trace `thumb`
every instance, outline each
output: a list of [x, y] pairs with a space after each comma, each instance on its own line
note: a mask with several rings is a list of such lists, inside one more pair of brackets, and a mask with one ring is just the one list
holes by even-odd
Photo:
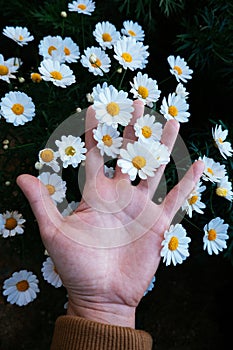
[[42, 182], [37, 178], [31, 175], [25, 174], [18, 176], [17, 181], [18, 186], [19, 186], [25, 195], [29, 202], [33, 212], [38, 222], [41, 231], [47, 230], [49, 226], [53, 225], [58, 224], [61, 219], [61, 215], [49, 194], [48, 190]]

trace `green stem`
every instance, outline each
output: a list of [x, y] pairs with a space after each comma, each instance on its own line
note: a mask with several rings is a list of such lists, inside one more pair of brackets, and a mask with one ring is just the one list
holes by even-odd
[[119, 91], [121, 89], [123, 81], [125, 77], [126, 73], [126, 69], [125, 68], [123, 75], [122, 73], [122, 77], [119, 85]]

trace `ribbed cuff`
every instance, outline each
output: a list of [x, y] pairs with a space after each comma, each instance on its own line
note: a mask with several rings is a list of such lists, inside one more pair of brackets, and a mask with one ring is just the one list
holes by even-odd
[[150, 335], [144, 331], [138, 330], [131, 328], [105, 324], [89, 320], [75, 316], [61, 316], [56, 320], [52, 343], [50, 350], [152, 350], [152, 339]]

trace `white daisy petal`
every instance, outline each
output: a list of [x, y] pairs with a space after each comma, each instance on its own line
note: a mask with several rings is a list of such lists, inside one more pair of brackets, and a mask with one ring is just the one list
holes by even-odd
[[90, 0], [80, 0], [76, 1], [71, 2], [73, 3], [68, 3], [68, 7], [69, 11], [77, 12], [78, 13], [87, 15], [91, 15], [91, 14], [95, 9], [95, 2]]
[[70, 165], [72, 165], [75, 169], [81, 162], [81, 161], [86, 159], [85, 152], [86, 154], [87, 149], [83, 146], [86, 144], [82, 141], [80, 137], [75, 137], [71, 135], [65, 136], [64, 135], [61, 137], [61, 141], [57, 140], [55, 142], [58, 148], [58, 152], [61, 160], [63, 163], [63, 167], [66, 168]]
[[95, 27], [93, 34], [96, 40], [103, 49], [110, 48], [112, 48], [115, 43], [120, 39], [120, 34], [116, 29], [116, 27], [112, 24], [110, 22], [106, 21], [107, 22], [98, 22]]
[[229, 226], [228, 224], [224, 224], [224, 220], [219, 217], [215, 217], [217, 218], [212, 219], [209, 223], [204, 226], [203, 231], [204, 229], [203, 244], [203, 249], [205, 250], [207, 249], [208, 254], [212, 256], [212, 253], [217, 254], [224, 249], [227, 248], [226, 241], [229, 237], [227, 233], [228, 228]]
[[55, 173], [51, 174], [48, 172], [42, 172], [38, 177], [41, 182], [47, 187], [49, 193], [55, 204], [60, 203], [62, 202], [65, 197], [66, 191], [66, 182], [62, 180], [62, 179], [59, 175]]
[[205, 165], [205, 168], [202, 177], [203, 180], [208, 181], [214, 182], [218, 182], [225, 176], [226, 172], [225, 166], [224, 164], [222, 165], [218, 162], [216, 162], [211, 158], [204, 156], [201, 158], [200, 156], [199, 159], [203, 161]]
[[1, 214], [0, 215], [0, 233], [3, 237], [4, 238], [15, 236], [17, 234], [23, 234], [24, 230], [24, 224], [26, 220], [22, 218], [22, 214], [18, 213], [18, 211], [6, 211], [5, 213]]
[[178, 95], [174, 93], [171, 94], [169, 94], [168, 99], [167, 101], [165, 97], [164, 97], [162, 101], [162, 106], [161, 104], [160, 112], [167, 120], [174, 119], [175, 119], [180, 122], [187, 122], [189, 117], [190, 117], [190, 113], [188, 111], [189, 105], [184, 98], [182, 98]]
[[17, 27], [6, 26], [3, 30], [3, 34], [9, 38], [15, 41], [19, 46], [27, 45], [30, 40], [31, 42], [34, 38], [32, 34], [31, 36], [30, 33], [26, 27], [15, 26]]
[[125, 36], [133, 37], [137, 41], [143, 41], [144, 39], [145, 34], [143, 29], [142, 28], [137, 22], [133, 22], [132, 20], [127, 20], [123, 22], [123, 28], [121, 29], [121, 33]]
[[49, 257], [47, 257], [47, 258], [43, 263], [42, 269], [41, 269], [43, 277], [45, 280], [56, 288], [58, 288], [62, 286], [62, 281], [51, 258]]
[[212, 129], [212, 135], [216, 146], [223, 157], [224, 158], [231, 157], [233, 153], [233, 150], [230, 142], [226, 141], [225, 140], [228, 134], [228, 130], [222, 130], [222, 126], [220, 125], [216, 125], [214, 129]]
[[183, 82], [187, 82], [187, 80], [192, 78], [191, 75], [193, 72], [188, 66], [184, 59], [179, 56], [175, 57], [173, 56], [169, 56], [167, 60], [171, 68], [170, 70], [171, 74], [173, 74], [178, 82], [183, 81]]

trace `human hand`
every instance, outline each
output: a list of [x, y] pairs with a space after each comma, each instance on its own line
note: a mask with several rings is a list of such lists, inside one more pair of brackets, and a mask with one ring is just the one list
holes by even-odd
[[[155, 204], [152, 199], [154, 193], [163, 174], [165, 166], [160, 166], [154, 177], [141, 181], [136, 187], [132, 185], [127, 175], [121, 173], [120, 169], [116, 167], [114, 179], [110, 179], [105, 176], [103, 169], [104, 163], [92, 135], [92, 131], [97, 125], [94, 110], [90, 107], [87, 112], [86, 119], [86, 146], [88, 150], [85, 163], [86, 179], [81, 202], [76, 211], [71, 215], [67, 217], [62, 216], [53, 202], [45, 186], [35, 177], [28, 175], [20, 175], [16, 181], [28, 199], [39, 225], [40, 233], [45, 246], [49, 253], [68, 293], [68, 314], [75, 315], [100, 322], [124, 326], [134, 327], [135, 317], [135, 310], [156, 271], [160, 261], [160, 251], [164, 232], [170, 225], [174, 216], [201, 176], [204, 164], [200, 161], [195, 162], [183, 178], [167, 195], [161, 204]], [[174, 120], [170, 120], [165, 125], [161, 141], [171, 150], [176, 139], [179, 129], [179, 124]], [[135, 110], [130, 125], [125, 128], [124, 137], [125, 141], [135, 139], [132, 126], [137, 118], [143, 114], [144, 106], [138, 101], [134, 101]]]

